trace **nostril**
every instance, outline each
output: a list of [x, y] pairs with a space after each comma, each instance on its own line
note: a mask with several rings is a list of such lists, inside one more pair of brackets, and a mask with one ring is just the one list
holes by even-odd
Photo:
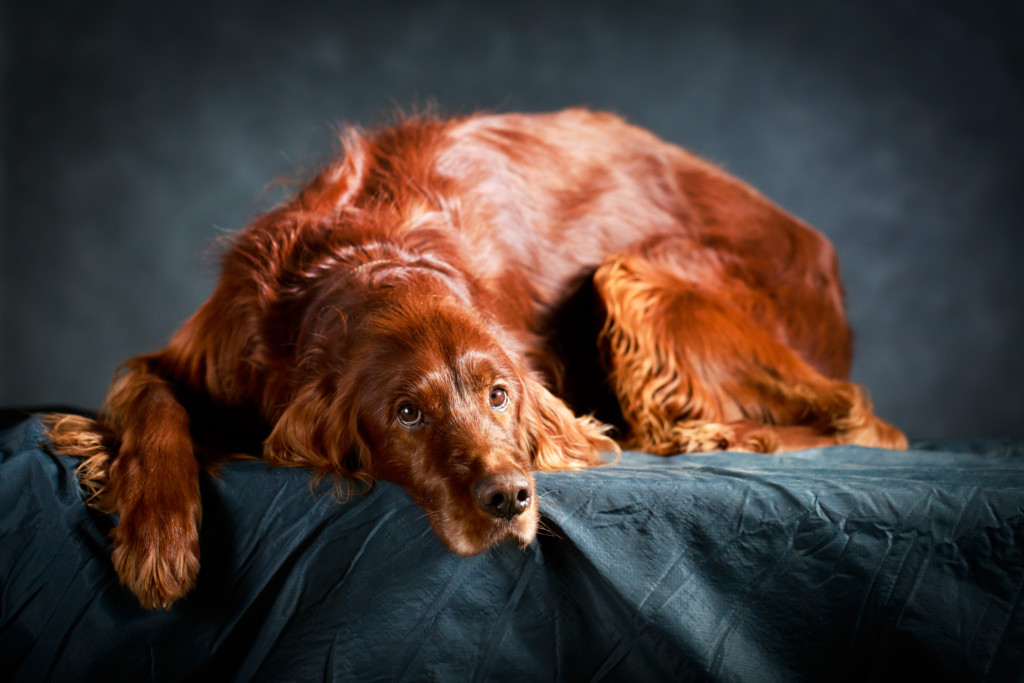
[[474, 489], [475, 498], [479, 506], [492, 516], [509, 520], [522, 513], [529, 507], [532, 496], [530, 484], [525, 478], [520, 475], [506, 476], [499, 475], [482, 478]]
[[497, 492], [492, 495], [490, 500], [485, 504], [489, 509], [498, 510], [504, 509], [506, 501], [504, 493]]
[[531, 497], [528, 487], [523, 487], [517, 491], [514, 504], [517, 509], [516, 515], [520, 513], [529, 505]]

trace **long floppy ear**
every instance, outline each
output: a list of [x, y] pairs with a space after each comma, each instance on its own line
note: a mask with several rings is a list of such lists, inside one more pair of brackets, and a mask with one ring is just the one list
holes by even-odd
[[345, 479], [354, 479], [361, 482], [368, 488], [372, 483], [369, 448], [359, 432], [355, 406], [351, 396], [337, 391], [326, 382], [308, 384], [297, 393], [278, 419], [270, 435], [264, 443], [264, 459], [275, 465], [310, 467], [316, 472], [314, 484], [327, 476], [334, 476], [336, 489], [339, 493], [351, 491], [350, 487], [345, 491]]
[[617, 456], [620, 452], [619, 446], [605, 434], [610, 428], [590, 416], [576, 417], [564, 402], [552, 394], [542, 383], [528, 376], [524, 382], [525, 394], [523, 413], [525, 447], [531, 455], [535, 469], [546, 471], [554, 471], [584, 468], [604, 464], [601, 451], [613, 451]]

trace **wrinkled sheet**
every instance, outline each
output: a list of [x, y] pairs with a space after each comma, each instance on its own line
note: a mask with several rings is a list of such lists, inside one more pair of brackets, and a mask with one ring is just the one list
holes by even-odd
[[75, 460], [43, 451], [39, 423], [31, 418], [0, 433], [0, 677], [15, 680], [178, 680], [214, 676], [221, 680], [783, 680], [972, 679], [1021, 680], [1024, 666], [1024, 447], [1008, 443], [926, 444], [906, 454], [843, 446], [779, 456], [723, 454], [663, 458], [627, 452], [617, 464], [582, 472], [538, 474], [546, 532], [525, 551], [507, 545], [468, 559], [454, 556], [436, 539], [419, 509], [401, 488], [384, 482], [341, 505], [325, 486], [314, 496], [304, 470], [267, 468], [261, 461], [232, 461], [216, 476], [203, 477], [202, 568], [196, 590], [169, 611], [145, 612], [118, 582], [109, 561], [112, 519], [85, 506], [73, 474]]

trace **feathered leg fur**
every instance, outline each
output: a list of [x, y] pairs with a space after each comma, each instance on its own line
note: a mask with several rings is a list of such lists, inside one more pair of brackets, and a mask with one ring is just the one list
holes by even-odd
[[663, 454], [725, 450], [772, 452], [838, 444], [906, 448], [905, 436], [873, 414], [871, 404], [859, 387], [849, 382], [823, 375], [780, 339], [788, 334], [781, 317], [772, 312], [773, 303], [746, 282], [742, 272], [728, 272], [719, 254], [690, 240], [660, 241], [610, 259], [596, 272], [595, 283], [608, 312], [602, 340], [610, 365], [613, 385], [631, 432], [627, 447]]

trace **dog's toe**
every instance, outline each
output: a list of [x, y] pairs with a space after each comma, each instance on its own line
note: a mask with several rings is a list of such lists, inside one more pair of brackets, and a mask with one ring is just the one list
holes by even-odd
[[151, 520], [140, 521], [131, 517], [122, 517], [122, 521], [114, 533], [113, 564], [122, 584], [129, 588], [145, 609], [167, 609], [194, 587], [199, 568], [198, 528], [188, 515], [163, 515], [157, 525]]

